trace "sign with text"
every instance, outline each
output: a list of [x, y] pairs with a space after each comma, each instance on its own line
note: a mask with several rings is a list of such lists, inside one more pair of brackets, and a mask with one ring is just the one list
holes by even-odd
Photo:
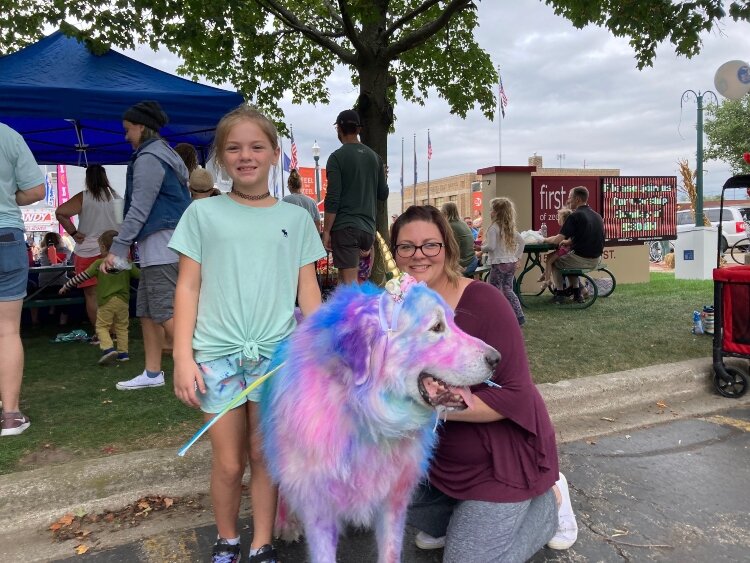
[[548, 236], [558, 235], [560, 227], [557, 221], [557, 210], [566, 207], [569, 193], [574, 187], [581, 186], [587, 188], [589, 195], [589, 206], [601, 214], [599, 194], [600, 177], [596, 176], [532, 176], [532, 230], [539, 230], [542, 224], [546, 223]]
[[55, 208], [50, 208], [46, 209], [42, 208], [31, 209], [23, 208], [22, 213], [24, 224], [24, 228], [26, 232], [44, 232], [57, 230], [58, 224], [55, 215]]
[[601, 177], [601, 188], [602, 214], [605, 226], [605, 235], [608, 244], [623, 244], [659, 240], [676, 240], [677, 185], [675, 176], [619, 176], [619, 177]]
[[[315, 167], [299, 167], [298, 171], [300, 175], [302, 183], [302, 193], [317, 201], [316, 195], [315, 174]], [[320, 178], [321, 202], [325, 199], [327, 187], [327, 182], [326, 169], [321, 167], [319, 170]]]

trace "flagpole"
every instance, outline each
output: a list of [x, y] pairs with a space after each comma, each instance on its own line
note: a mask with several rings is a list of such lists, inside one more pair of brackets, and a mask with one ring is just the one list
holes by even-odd
[[417, 181], [417, 166], [416, 143], [416, 133], [414, 133], [413, 138], [414, 165], [414, 176], [413, 199], [413, 205], [417, 206], [417, 195], [416, 191]]
[[400, 178], [401, 184], [401, 212], [403, 215], [404, 209], [404, 137], [402, 137], [402, 151], [401, 174]]
[[[279, 139], [281, 155], [280, 159], [281, 161], [281, 182], [282, 200], [283, 198], [284, 175], [284, 161], [283, 138], [279, 135]], [[275, 193], [274, 196], [276, 195]]]
[[498, 166], [502, 166], [502, 148], [501, 133], [502, 129], [501, 125], [502, 121], [502, 102], [500, 89], [502, 88], [501, 83], [500, 72], [500, 68], [498, 64], [497, 70], [499, 82], [498, 105], [497, 117], [498, 121]]
[[[430, 205], [430, 155], [428, 154], [427, 163], [427, 205]], [[429, 137], [429, 128], [428, 131], [428, 146], [430, 142]], [[428, 153], [429, 153], [429, 146], [428, 148]]]

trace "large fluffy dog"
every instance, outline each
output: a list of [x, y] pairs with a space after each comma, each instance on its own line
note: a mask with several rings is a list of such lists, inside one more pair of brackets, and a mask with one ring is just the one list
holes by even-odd
[[425, 473], [435, 440], [434, 427], [437, 406], [462, 407], [471, 399], [465, 387], [490, 378], [501, 356], [492, 348], [459, 330], [453, 322], [453, 312], [435, 292], [409, 278], [404, 294], [398, 286], [394, 296], [370, 285], [340, 288], [316, 314], [305, 320], [279, 353], [279, 360], [286, 362], [280, 371], [265, 384], [261, 421], [265, 451], [272, 476], [279, 485], [281, 497], [301, 521], [313, 563], [334, 563], [339, 532], [346, 523], [365, 526], [375, 524], [380, 562], [400, 562], [406, 511], [414, 487]]

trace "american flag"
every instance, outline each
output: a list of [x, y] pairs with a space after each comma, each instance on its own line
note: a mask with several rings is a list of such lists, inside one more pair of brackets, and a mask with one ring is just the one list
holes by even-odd
[[289, 166], [290, 170], [298, 168], [298, 156], [296, 143], [294, 139], [293, 133], [290, 129], [291, 147], [291, 161]]
[[500, 106], [501, 112], [503, 119], [505, 116], [505, 109], [508, 104], [508, 99], [505, 93], [502, 81], [502, 79], [499, 74], [499, 92]]
[[428, 138], [427, 155], [428, 161], [431, 160], [432, 154], [432, 146], [431, 144], [430, 133], [428, 129]]

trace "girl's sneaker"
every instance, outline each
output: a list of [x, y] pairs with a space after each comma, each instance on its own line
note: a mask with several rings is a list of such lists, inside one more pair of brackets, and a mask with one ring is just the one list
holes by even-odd
[[219, 538], [213, 547], [211, 563], [239, 563], [241, 556], [241, 548], [240, 544], [231, 545], [224, 538]]
[[259, 548], [257, 552], [249, 557], [249, 563], [277, 563], [277, 554], [275, 549], [269, 544], [265, 544]]
[[117, 357], [117, 361], [123, 362], [125, 361], [129, 361], [129, 356], [128, 352], [118, 352]]

